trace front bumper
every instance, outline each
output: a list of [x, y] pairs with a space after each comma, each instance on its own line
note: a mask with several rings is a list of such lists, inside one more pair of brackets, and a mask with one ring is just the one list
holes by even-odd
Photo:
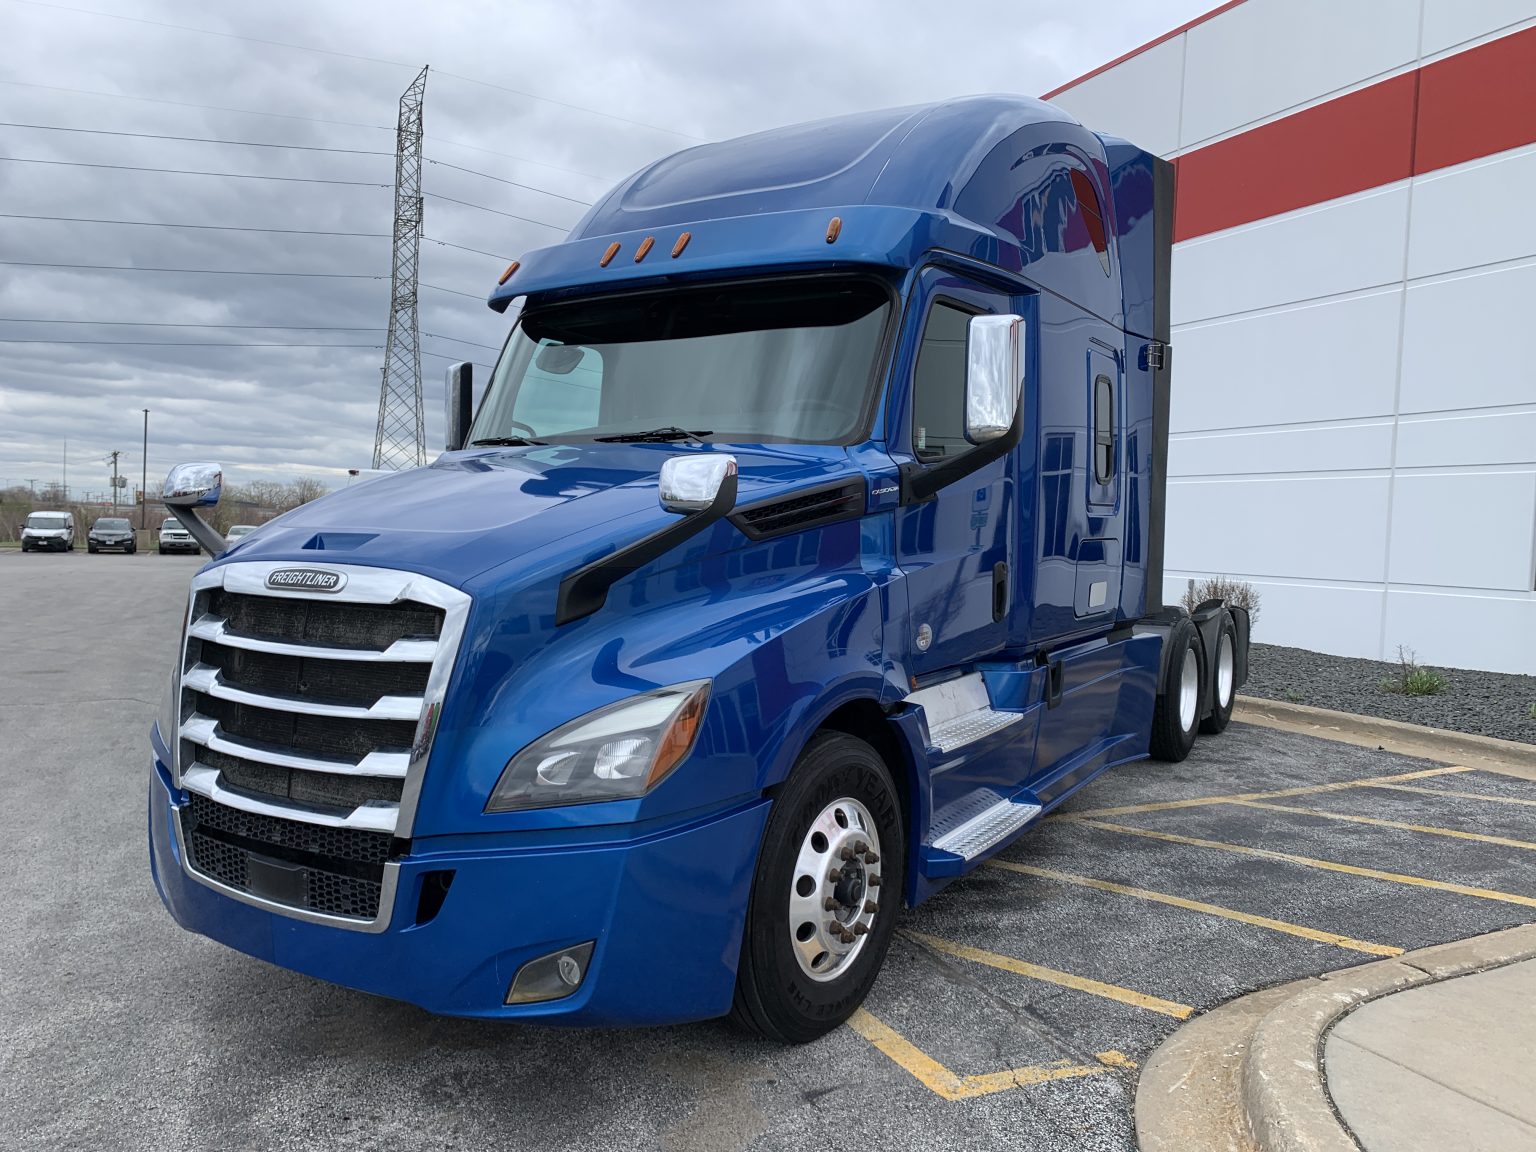
[[34, 536], [28, 537], [24, 536], [22, 540], [23, 544], [33, 550], [48, 550], [67, 551], [69, 541], [64, 537], [40, 537]]
[[[595, 1026], [650, 1025], [711, 1018], [729, 1012], [750, 887], [769, 802], [759, 801], [701, 821], [619, 843], [528, 843], [517, 833], [454, 838], [452, 849], [433, 851], [431, 838], [417, 838], [400, 862], [386, 929], [373, 932], [307, 921], [235, 900], [187, 874], [172, 809], [187, 798], [173, 793], [167, 769], [156, 757], [150, 777], [148, 818], [151, 867], [162, 900], [179, 924], [262, 960], [344, 986], [409, 1002], [435, 1013]], [[529, 960], [590, 940], [597, 943], [579, 990], [561, 1000], [508, 1007], [504, 999], [516, 971]], [[439, 912], [417, 922], [425, 872], [452, 869], [454, 876]]]
[[88, 538], [88, 544], [100, 550], [118, 550], [127, 551], [134, 543], [132, 538], [107, 540]]
[[158, 547], [165, 551], [180, 551], [193, 552], [198, 551], [200, 546], [194, 539], [171, 539], [163, 538], [158, 541]]

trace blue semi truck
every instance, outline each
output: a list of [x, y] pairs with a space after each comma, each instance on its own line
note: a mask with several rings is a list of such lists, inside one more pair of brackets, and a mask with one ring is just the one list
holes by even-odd
[[784, 1042], [809, 1041], [849, 1017], [874, 982], [900, 914], [1005, 847], [1100, 771], [1144, 756], [1182, 760], [1197, 735], [1225, 727], [1248, 664], [1248, 616], [1216, 600], [1190, 612], [1162, 604], [1173, 174], [1167, 162], [1029, 98], [979, 97], [829, 120], [689, 149], [644, 168], [599, 201], [564, 241], [512, 264], [488, 300], [496, 312], [525, 301], [475, 411], [469, 366], [449, 373], [448, 449], [432, 465], [368, 481], [306, 505], [227, 547], [196, 513], [219, 496], [218, 465], [182, 465], [167, 478], [164, 500], [216, 556], [193, 580], [182, 643], [153, 736], [148, 816], [154, 882], [179, 924], [274, 964], [448, 1014], [588, 1025], [650, 1024], [726, 1016]]

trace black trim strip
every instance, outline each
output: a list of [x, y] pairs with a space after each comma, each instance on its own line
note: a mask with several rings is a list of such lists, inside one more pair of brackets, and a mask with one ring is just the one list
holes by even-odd
[[556, 611], [556, 626], [563, 625], [594, 613], [604, 606], [608, 589], [615, 583], [653, 561], [728, 515], [734, 507], [737, 495], [737, 476], [733, 469], [727, 475], [709, 508], [685, 516], [627, 547], [608, 554], [567, 575], [560, 583]]
[[1175, 193], [1175, 170], [1173, 164], [1154, 158], [1154, 225], [1153, 248], [1154, 274], [1153, 337], [1164, 345], [1160, 368], [1151, 371], [1153, 388], [1152, 435], [1149, 488], [1144, 612], [1150, 616], [1162, 607], [1165, 547], [1167, 462], [1170, 421], [1171, 383], [1171, 253], [1173, 237]]

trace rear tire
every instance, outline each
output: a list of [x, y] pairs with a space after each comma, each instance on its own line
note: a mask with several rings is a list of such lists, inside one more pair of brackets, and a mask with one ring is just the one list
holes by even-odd
[[1214, 735], [1222, 732], [1229, 724], [1235, 704], [1236, 687], [1235, 681], [1236, 630], [1230, 614], [1223, 609], [1214, 659], [1214, 697], [1210, 703], [1210, 713], [1200, 722], [1200, 733]]
[[[901, 804], [889, 771], [881, 757], [864, 741], [840, 732], [822, 732], [812, 738], [774, 802], [763, 837], [748, 911], [731, 1019], [737, 1025], [784, 1043], [811, 1042], [845, 1022], [863, 1001], [876, 978], [892, 937], [904, 887], [905, 848]], [[830, 898], [835, 906], [827, 911], [822, 903]]]
[[1188, 756], [1194, 744], [1204, 698], [1205, 664], [1197, 630], [1189, 618], [1181, 618], [1172, 628], [1166, 642], [1168, 649], [1165, 665], [1165, 682], [1161, 685], [1154, 709], [1151, 733], [1150, 752], [1152, 758], [1168, 762], [1181, 762]]

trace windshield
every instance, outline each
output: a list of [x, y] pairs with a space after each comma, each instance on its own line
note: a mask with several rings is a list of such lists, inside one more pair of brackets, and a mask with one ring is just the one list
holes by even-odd
[[740, 442], [850, 443], [865, 422], [882, 336], [890, 309], [888, 291], [874, 280], [838, 277], [679, 289], [559, 304], [523, 314], [499, 361], [469, 441], [511, 437], [588, 439], [676, 426], [707, 439]]
[[25, 524], [26, 528], [53, 530], [64, 528], [68, 524], [70, 517], [64, 513], [33, 513], [28, 515]]
[[95, 523], [94, 527], [101, 530], [107, 530], [120, 531], [129, 529], [129, 522], [125, 519], [102, 518]]
[[172, 531], [180, 529], [180, 523], [174, 518], [168, 517], [162, 522], [161, 531], [171, 530]]

